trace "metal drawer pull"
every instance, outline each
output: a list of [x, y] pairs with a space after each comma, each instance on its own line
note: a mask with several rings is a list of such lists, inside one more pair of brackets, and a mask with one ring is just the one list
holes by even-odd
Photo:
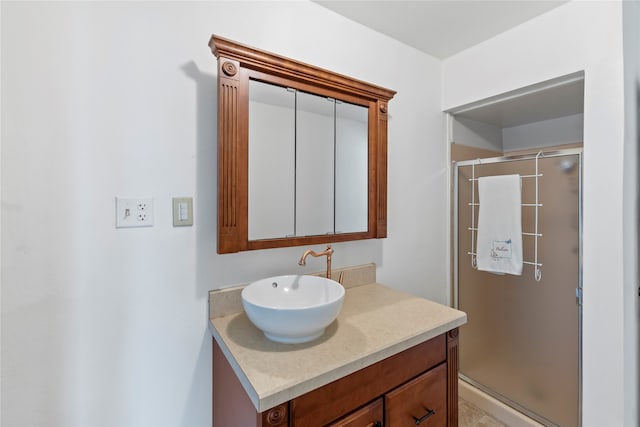
[[373, 427], [383, 427], [382, 423], [379, 421], [375, 421], [373, 425]]
[[430, 408], [425, 408], [428, 412], [423, 416], [421, 418], [413, 417], [416, 425], [419, 425], [424, 421], [436, 413], [435, 410], [429, 409]]

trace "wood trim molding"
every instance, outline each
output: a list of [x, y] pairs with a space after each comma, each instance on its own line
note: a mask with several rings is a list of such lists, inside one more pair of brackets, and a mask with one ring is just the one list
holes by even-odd
[[458, 427], [458, 382], [459, 360], [459, 332], [458, 327], [447, 332], [447, 398], [448, 418], [447, 427]]
[[378, 127], [377, 132], [377, 163], [376, 167], [377, 171], [377, 211], [376, 238], [383, 238], [387, 236], [387, 130], [388, 124], [387, 103], [383, 101], [379, 101], [377, 114], [378, 118], [377, 123]]
[[218, 78], [218, 195], [218, 249], [220, 253], [243, 251], [243, 246], [246, 224], [247, 206], [246, 191], [238, 191], [246, 187], [247, 161], [247, 148], [243, 141], [243, 136], [246, 132], [243, 128], [243, 121], [246, 121], [246, 111], [242, 108], [243, 98], [239, 63], [234, 60], [223, 58], [219, 61]]
[[395, 95], [395, 91], [374, 85], [346, 76], [321, 68], [233, 41], [213, 34], [208, 45], [215, 57], [224, 57], [236, 60], [244, 67], [259, 70], [271, 74], [331, 89], [372, 99], [383, 99], [388, 102]]
[[287, 402], [262, 413], [261, 416], [262, 426], [267, 427], [284, 427], [288, 426], [289, 422], [289, 411], [288, 409], [289, 403]]

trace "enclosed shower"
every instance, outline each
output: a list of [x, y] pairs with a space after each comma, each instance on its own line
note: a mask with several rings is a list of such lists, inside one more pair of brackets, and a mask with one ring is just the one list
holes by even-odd
[[[453, 162], [453, 256], [454, 306], [467, 313], [468, 323], [460, 329], [460, 378], [493, 397], [547, 426], [579, 426], [581, 409], [581, 210], [582, 148], [542, 151], [527, 155], [488, 158]], [[523, 261], [522, 275], [496, 274], [478, 270], [475, 263], [478, 215], [483, 200], [479, 199], [478, 178], [500, 175], [516, 175], [520, 176]]]

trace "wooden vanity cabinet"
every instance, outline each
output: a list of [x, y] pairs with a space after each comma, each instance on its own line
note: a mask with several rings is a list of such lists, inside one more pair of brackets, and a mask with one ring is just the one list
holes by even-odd
[[436, 337], [293, 399], [261, 413], [256, 413], [255, 409], [214, 339], [213, 368], [213, 427], [313, 427], [318, 426], [341, 427], [405, 427], [418, 425], [433, 427], [458, 427], [458, 328]]

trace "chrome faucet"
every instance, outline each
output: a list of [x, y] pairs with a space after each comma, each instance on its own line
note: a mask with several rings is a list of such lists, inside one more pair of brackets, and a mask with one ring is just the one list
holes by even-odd
[[326, 277], [331, 280], [331, 258], [334, 251], [331, 247], [331, 245], [327, 245], [327, 247], [324, 251], [317, 253], [312, 250], [306, 250], [302, 256], [299, 261], [300, 266], [306, 266], [306, 259], [308, 255], [312, 255], [313, 257], [326, 256], [327, 258], [327, 268]]

